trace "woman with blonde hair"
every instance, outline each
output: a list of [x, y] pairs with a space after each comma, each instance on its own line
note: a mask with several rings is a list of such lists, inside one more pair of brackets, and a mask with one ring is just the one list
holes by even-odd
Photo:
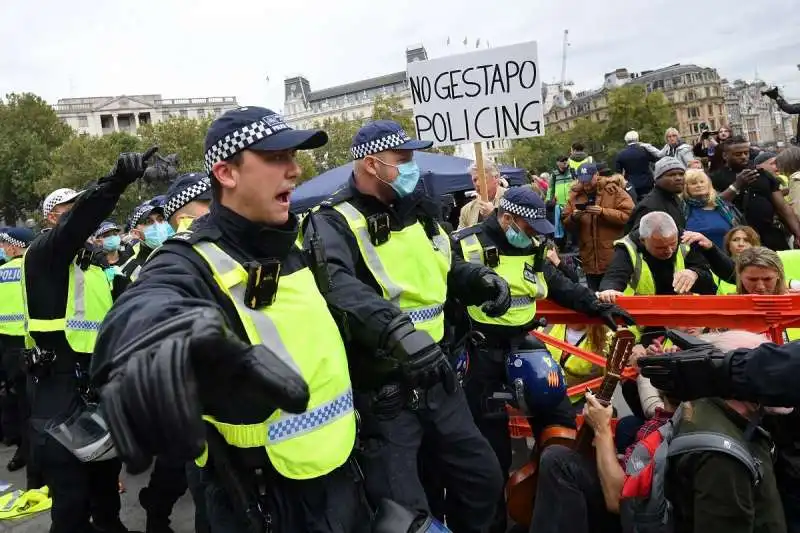
[[723, 247], [726, 234], [738, 223], [732, 207], [719, 197], [713, 187], [710, 178], [701, 170], [691, 169], [686, 171], [684, 182], [684, 190], [683, 194], [686, 225], [685, 229], [703, 234], [719, 247]]
[[689, 167], [689, 162], [695, 159], [692, 147], [681, 140], [679, 132], [676, 128], [671, 127], [666, 130], [665, 135], [665, 139], [666, 143], [663, 149], [658, 153], [659, 157], [673, 157], [677, 159], [687, 168]]
[[735, 266], [737, 290], [737, 294], [779, 295], [787, 293], [787, 284], [782, 260], [775, 251], [761, 246], [757, 246], [746, 249], [737, 256]]

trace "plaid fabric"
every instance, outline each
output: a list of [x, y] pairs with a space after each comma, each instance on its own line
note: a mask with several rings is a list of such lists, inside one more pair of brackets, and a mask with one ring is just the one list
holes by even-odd
[[674, 414], [675, 413], [666, 411], [660, 407], [656, 408], [653, 417], [645, 421], [637, 433], [635, 442], [626, 449], [624, 459], [620, 462], [623, 470], [637, 443], [644, 439], [650, 434], [656, 431], [671, 419]]

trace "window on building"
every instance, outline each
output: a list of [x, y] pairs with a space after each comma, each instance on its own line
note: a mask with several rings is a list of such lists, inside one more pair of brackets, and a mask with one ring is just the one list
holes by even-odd
[[708, 122], [711, 130], [714, 131], [716, 130], [715, 120], [714, 118], [710, 118]]
[[717, 113], [721, 116], [725, 116], [724, 115], [723, 105], [721, 104], [718, 105], [719, 111], [719, 113]]
[[691, 123], [690, 126], [690, 131], [693, 133], [699, 133], [699, 127], [698, 123]]
[[680, 86], [682, 83], [682, 77], [678, 76], [672, 78], [672, 82], [674, 86]]
[[205, 109], [201, 108], [200, 108], [198, 109], [197, 110], [197, 116], [200, 118], [205, 118], [206, 114], [206, 113]]
[[714, 114], [714, 106], [711, 104], [710, 103], [707, 107], [709, 116], [713, 116]]
[[687, 109], [688, 117], [691, 118], [698, 118], [699, 116], [699, 111], [697, 107], [690, 107]]
[[694, 91], [692, 90], [688, 91], [687, 90], [686, 97], [687, 101], [693, 101], [696, 99], [696, 95]]
[[757, 129], [756, 124], [756, 120], [752, 118], [748, 119], [747, 120], [747, 129], [750, 131], [754, 131]]
[[186, 109], [182, 109], [180, 110], [179, 111], [179, 116], [182, 117], [188, 117], [188, 110]]
[[213, 111], [215, 116], [218, 116], [222, 114], [222, 109], [220, 108], [215, 108]]
[[78, 127], [85, 128], [89, 127], [88, 126], [88, 117], [86, 116], [82, 115], [77, 117]]
[[595, 113], [595, 119], [596, 121], [600, 121], [600, 115], [599, 113]]
[[705, 87], [705, 97], [707, 98], [711, 96], [711, 88], [709, 87]]

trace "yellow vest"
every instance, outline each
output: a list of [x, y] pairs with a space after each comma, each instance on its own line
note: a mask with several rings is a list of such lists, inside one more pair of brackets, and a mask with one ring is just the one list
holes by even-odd
[[[620, 244], [624, 245], [629, 254], [634, 269], [624, 294], [627, 295], [643, 295], [647, 296], [656, 294], [656, 289], [652, 273], [637, 247], [628, 235], [614, 242], [614, 246]], [[674, 257], [674, 273], [685, 269], [685, 257], [689, 252], [689, 248], [681, 243]]]
[[[516, 327], [525, 325], [534, 319], [536, 311], [536, 300], [547, 298], [548, 288], [542, 272], [532, 273], [532, 256], [517, 256], [499, 255], [499, 263], [493, 270], [509, 284], [511, 298], [511, 306], [505, 314], [499, 317], [488, 317], [479, 306], [468, 306], [468, 314], [473, 320], [485, 324]], [[471, 263], [484, 264], [484, 249], [476, 234], [469, 234], [459, 241], [465, 259]]]
[[737, 288], [735, 284], [732, 284], [720, 279], [716, 274], [713, 274], [714, 280], [717, 287], [717, 295], [733, 295], [737, 294]]
[[[601, 375], [602, 372], [593, 372], [597, 367], [590, 362], [574, 355], [569, 357], [562, 363], [562, 354], [561, 350], [553, 346], [547, 345], [547, 349], [553, 357], [564, 369], [567, 385], [570, 386], [586, 381], [588, 378]], [[567, 328], [565, 324], [554, 324], [547, 334], [560, 340], [567, 342]], [[589, 351], [596, 351], [596, 348], [591, 345], [585, 333], [581, 338], [576, 346]], [[581, 393], [569, 397], [572, 404], [576, 403], [580, 401], [584, 398], [585, 394]]]
[[[199, 242], [193, 248], [208, 264], [217, 283], [234, 305], [251, 344], [263, 344], [303, 376], [310, 390], [310, 400], [306, 411], [301, 414], [291, 414], [278, 410], [263, 422], [255, 424], [232, 424], [207, 416], [202, 417], [214, 426], [230, 446], [242, 448], [264, 447], [273, 466], [283, 476], [292, 479], [310, 479], [323, 476], [345, 463], [353, 449], [356, 431], [355, 412], [345, 349], [337, 327], [315, 282], [312, 272], [307, 268], [280, 277], [277, 294], [273, 304], [260, 310], [249, 309], [244, 302], [247, 274], [242, 266], [212, 242]], [[196, 462], [203, 467], [208, 456], [204, 453]]]
[[65, 313], [63, 318], [47, 319], [37, 319], [31, 318], [28, 310], [26, 288], [28, 281], [33, 284], [38, 281], [25, 279], [24, 258], [22, 268], [23, 290], [23, 306], [27, 327], [27, 333], [64, 331], [69, 347], [77, 353], [92, 354], [101, 323], [112, 306], [112, 298], [110, 286], [104, 270], [98, 266], [92, 264], [85, 271], [75, 265], [74, 261], [70, 264], [68, 277], [69, 281]]
[[21, 337], [25, 335], [25, 327], [22, 279], [22, 256], [10, 260], [0, 267], [0, 334]]
[[358, 244], [361, 257], [381, 288], [383, 298], [397, 305], [401, 311], [407, 314], [417, 329], [428, 332], [436, 343], [444, 337], [444, 305], [447, 294], [447, 277], [451, 264], [451, 251], [449, 237], [437, 223], [438, 234], [430, 239], [420, 221], [399, 231], [392, 231], [388, 241], [377, 246], [372, 243], [368, 229], [366, 217], [347, 201], [332, 206], [337, 211], [343, 215]]
[[785, 277], [787, 281], [789, 280], [796, 279], [800, 280], [800, 250], [785, 250], [777, 252], [777, 253], [780, 258], [784, 268]]

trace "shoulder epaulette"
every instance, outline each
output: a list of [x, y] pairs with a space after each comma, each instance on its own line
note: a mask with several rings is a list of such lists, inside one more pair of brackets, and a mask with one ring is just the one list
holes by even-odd
[[459, 241], [466, 237], [470, 235], [474, 235], [478, 234], [482, 232], [482, 225], [478, 224], [456, 231], [451, 234], [451, 238], [455, 241]]

